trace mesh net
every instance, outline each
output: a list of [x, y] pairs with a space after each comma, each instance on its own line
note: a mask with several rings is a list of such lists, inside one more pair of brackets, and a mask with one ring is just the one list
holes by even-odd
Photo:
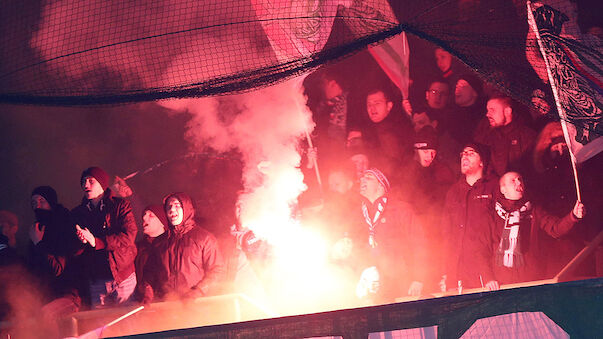
[[[48, 1], [3, 1], [1, 15], [2, 34], [0, 41], [2, 62], [0, 66], [0, 100], [4, 102], [77, 105], [132, 102], [179, 97], [196, 97], [239, 92], [267, 85], [310, 70], [404, 31], [443, 47], [480, 74], [483, 79], [523, 102], [528, 102], [531, 91], [543, 85], [526, 56], [531, 54], [538, 58], [538, 47], [533, 40], [525, 41], [529, 31], [525, 1], [466, 0], [418, 1], [352, 0], [295, 1], [291, 0], [188, 1], [182, 0], [109, 1], [93, 0], [84, 2], [72, 0]], [[602, 47], [599, 39], [594, 50]], [[331, 26], [334, 21], [345, 24]], [[556, 0], [563, 5], [570, 2]]]

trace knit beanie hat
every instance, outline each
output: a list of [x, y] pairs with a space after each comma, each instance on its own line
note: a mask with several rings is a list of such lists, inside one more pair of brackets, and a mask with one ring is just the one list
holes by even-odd
[[142, 216], [145, 216], [144, 215], [147, 210], [152, 212], [159, 219], [166, 229], [167, 229], [168, 225], [167, 217], [164, 210], [163, 206], [159, 205], [149, 205], [144, 208], [142, 212]]
[[58, 199], [56, 191], [51, 187], [49, 186], [39, 186], [34, 189], [31, 194], [32, 198], [35, 195], [39, 195], [43, 197], [49, 204], [53, 209], [58, 203]]
[[90, 167], [83, 171], [83, 172], [81, 176], [80, 183], [82, 185], [85, 177], [94, 177], [99, 183], [103, 189], [104, 191], [108, 188], [110, 180], [109, 176], [104, 170], [99, 167]]
[[485, 145], [472, 142], [471, 142], [464, 144], [463, 149], [469, 147], [476, 151], [480, 156], [481, 162], [482, 160], [483, 166], [484, 174], [486, 173], [486, 169], [487, 169], [490, 158], [490, 152], [488, 146]]
[[437, 150], [438, 146], [438, 138], [437, 133], [432, 126], [425, 126], [416, 133], [414, 147], [416, 149], [432, 149]]
[[363, 172], [364, 175], [369, 174], [371, 174], [375, 176], [380, 184], [384, 187], [385, 193], [387, 193], [390, 189], [390, 184], [386, 176], [379, 170], [375, 168], [371, 168]]

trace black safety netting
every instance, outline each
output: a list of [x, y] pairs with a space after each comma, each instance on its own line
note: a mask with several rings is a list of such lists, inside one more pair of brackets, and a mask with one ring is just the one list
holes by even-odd
[[498, 87], [521, 101], [528, 102], [531, 91], [544, 85], [526, 56], [526, 49], [538, 58], [540, 51], [533, 39], [526, 40], [529, 31], [525, 1], [477, 1], [325, 0], [321, 1], [217, 0], [202, 1], [168, 0], [106, 1], [102, 0], [18, 1], [2, 2], [0, 46], [0, 102], [71, 105], [135, 102], [167, 98], [196, 97], [239, 92], [268, 85], [289, 77], [303, 73], [405, 31], [443, 47], [481, 75], [482, 79]]

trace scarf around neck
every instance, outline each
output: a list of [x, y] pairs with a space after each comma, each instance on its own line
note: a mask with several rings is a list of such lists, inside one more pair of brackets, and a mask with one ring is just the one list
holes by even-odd
[[532, 206], [529, 201], [511, 201], [503, 199], [496, 202], [495, 206], [496, 214], [503, 220], [504, 225], [496, 256], [496, 262], [498, 266], [513, 267], [521, 267], [524, 263], [522, 251], [520, 244], [520, 226], [528, 227], [527, 223], [531, 218], [531, 212]]
[[383, 213], [387, 205], [388, 197], [382, 196], [376, 200], [373, 204], [373, 206], [376, 206], [375, 212], [373, 218], [370, 217], [369, 208], [366, 201], [362, 200], [362, 209], [364, 218], [369, 227], [369, 237], [368, 241], [371, 248], [376, 248], [378, 244], [377, 245], [376, 238], [376, 227], [379, 219]]

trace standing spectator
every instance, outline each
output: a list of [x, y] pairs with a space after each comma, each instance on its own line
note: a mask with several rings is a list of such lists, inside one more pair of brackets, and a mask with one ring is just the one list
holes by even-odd
[[[444, 203], [446, 193], [455, 180], [453, 172], [444, 164], [439, 161], [438, 138], [435, 129], [427, 125], [420, 130], [415, 138], [414, 150], [415, 154], [414, 158], [403, 172], [403, 177], [400, 181], [401, 185], [402, 197], [412, 205], [421, 224], [424, 228], [428, 249], [442, 249], [442, 230], [440, 226], [441, 213]], [[429, 250], [427, 254], [428, 262], [434, 265], [428, 265], [431, 275], [435, 275], [426, 280], [430, 282], [437, 282], [437, 276], [440, 265], [440, 256], [439, 251]], [[434, 290], [438, 287], [434, 286], [428, 286], [429, 290]]]
[[136, 275], [137, 279], [136, 294], [136, 299], [146, 304], [162, 297], [161, 284], [159, 280], [161, 267], [159, 260], [160, 253], [157, 244], [163, 238], [169, 237], [166, 231], [168, 223], [163, 206], [159, 205], [149, 205], [144, 208], [142, 216], [143, 224], [143, 238], [137, 242], [137, 255], [135, 261]]
[[[447, 194], [442, 217], [442, 230], [444, 246], [442, 261], [443, 265], [442, 270], [444, 274], [440, 283], [441, 290], [456, 288], [474, 288], [483, 286], [484, 281], [480, 281], [480, 276], [488, 275], [478, 269], [488, 265], [476, 261], [480, 260], [486, 260], [484, 256], [476, 256], [475, 250], [483, 247], [483, 232], [488, 228], [481, 222], [493, 205], [493, 201], [497, 188], [496, 179], [486, 176], [489, 157], [487, 148], [482, 145], [468, 142], [463, 149], [460, 161], [462, 177], [451, 187]], [[494, 275], [490, 272], [489, 277]]]
[[455, 180], [452, 171], [438, 160], [438, 137], [434, 128], [430, 126], [425, 126], [416, 134], [414, 146], [414, 158], [406, 168], [403, 178], [399, 181], [403, 184], [403, 189], [404, 195], [412, 195], [412, 198], [407, 199], [413, 206], [417, 214], [429, 214], [436, 211], [440, 211], [442, 207], [446, 193]]
[[535, 132], [528, 127], [521, 123], [518, 119], [514, 119], [514, 112], [511, 99], [508, 97], [499, 97], [488, 100], [486, 117], [487, 121], [483, 119], [475, 134], [474, 140], [479, 143], [489, 146], [491, 150], [491, 158], [492, 170], [499, 176], [508, 171], [513, 170], [525, 170], [525, 163], [529, 164], [529, 158], [535, 139]]
[[194, 298], [206, 296], [215, 293], [221, 278], [225, 271], [224, 263], [216, 239], [213, 234], [197, 225], [194, 219], [195, 213], [192, 200], [186, 193], [173, 193], [164, 198], [164, 209], [166, 213], [170, 230], [169, 236], [159, 244], [162, 269], [165, 275], [161, 280], [168, 299], [174, 297]]
[[50, 288], [49, 295], [52, 299], [62, 296], [71, 285], [69, 279], [64, 274], [70, 255], [77, 246], [78, 241], [74, 227], [71, 223], [69, 212], [63, 205], [59, 204], [56, 191], [48, 186], [38, 186], [31, 193], [31, 206], [35, 214], [36, 221], [29, 230], [29, 234], [32, 245], [30, 249], [30, 267], [35, 275], [42, 281], [43, 285]]
[[458, 75], [459, 69], [457, 62], [449, 52], [440, 47], [437, 47], [434, 52], [434, 55], [437, 67], [440, 71], [440, 75], [443, 79], [447, 81], [450, 86], [453, 87], [458, 79]]
[[[548, 213], [562, 218], [567, 211], [573, 207], [577, 197], [569, 150], [566, 144], [560, 122], [550, 122], [541, 131], [535, 144], [533, 158], [533, 166], [534, 172], [530, 178], [525, 178], [528, 189], [531, 193], [530, 198], [533, 203], [540, 206]], [[590, 225], [589, 220], [596, 220], [597, 211], [593, 210], [583, 223], [584, 227], [573, 229], [566, 235], [558, 239], [547, 238], [543, 240], [545, 246], [555, 247], [557, 254], [546, 261], [548, 275], [553, 276], [557, 273], [584, 247], [584, 243], [593, 236], [587, 231]], [[581, 167], [580, 184], [582, 188], [583, 199], [592, 204], [593, 200], [588, 198], [593, 192], [596, 197], [600, 185], [588, 175], [588, 167]], [[585, 276], [589, 274], [588, 269], [588, 263], [580, 267], [574, 274]]]
[[424, 266], [426, 262], [424, 255], [425, 245], [423, 230], [415, 218], [411, 206], [398, 200], [390, 199], [389, 195], [390, 185], [385, 175], [378, 169], [372, 168], [365, 172], [361, 180], [360, 194], [362, 195], [361, 210], [364, 221], [359, 228], [350, 232], [358, 261], [364, 263], [365, 271], [358, 286], [357, 295], [362, 297], [369, 294], [370, 285], [364, 284], [366, 276], [371, 272], [378, 272], [380, 285], [377, 300], [391, 302], [396, 298], [407, 294], [417, 296], [422, 293], [424, 278]]
[[357, 128], [357, 118], [353, 116], [348, 91], [344, 89], [343, 81], [339, 78], [335, 72], [322, 72], [319, 83], [321, 98], [313, 113], [313, 119], [316, 124], [314, 131], [316, 138], [316, 144], [320, 155], [321, 153], [327, 158], [342, 151], [345, 146], [350, 128]]
[[445, 80], [441, 79], [436, 79], [431, 81], [428, 88], [425, 93], [426, 102], [428, 107], [430, 108], [432, 112], [438, 115], [445, 115], [450, 114], [450, 86]]
[[388, 171], [397, 167], [409, 157], [411, 152], [412, 138], [412, 126], [408, 118], [400, 112], [392, 110], [394, 106], [390, 96], [385, 90], [377, 89], [368, 92], [366, 103], [367, 112], [370, 121], [365, 127], [362, 132], [362, 137], [367, 147], [371, 156], [371, 162], [380, 166]]
[[538, 205], [532, 203], [525, 197], [523, 179], [517, 172], [507, 172], [500, 178], [500, 193], [497, 198], [493, 212], [492, 234], [497, 245], [494, 255], [494, 268], [496, 280], [486, 284], [489, 289], [498, 289], [498, 284], [508, 284], [543, 279], [547, 277], [544, 271], [546, 267], [543, 263], [547, 261], [554, 248], [543, 248], [541, 242], [543, 237], [547, 236], [558, 238], [567, 233], [584, 216], [585, 212], [583, 204], [577, 200], [570, 213], [561, 218], [549, 214]]
[[134, 261], [136, 254], [136, 246], [134, 242], [138, 230], [128, 201], [114, 196], [109, 188], [109, 176], [104, 170], [98, 167], [91, 167], [83, 171], [80, 181], [84, 196], [80, 205], [71, 210], [72, 221], [76, 224], [77, 235], [82, 245], [77, 254], [82, 265], [82, 274], [88, 281], [91, 305], [96, 306], [120, 304], [126, 302], [135, 290], [136, 280]]
[[459, 76], [454, 86], [454, 99], [455, 105], [450, 115], [441, 117], [440, 123], [445, 125], [451, 135], [458, 143], [462, 145], [470, 141], [476, 127], [483, 115], [484, 101], [482, 97], [482, 83], [480, 79], [473, 74], [467, 73]]
[[458, 175], [458, 155], [461, 149], [461, 145], [455, 140], [447, 130], [446, 126], [440, 124], [440, 117], [443, 116], [435, 112], [430, 108], [428, 108], [424, 111], [418, 108], [412, 116], [413, 126], [416, 134], [417, 132], [426, 126], [430, 126], [434, 128], [437, 133], [438, 143], [438, 157], [440, 162], [451, 168], [456, 169]]

